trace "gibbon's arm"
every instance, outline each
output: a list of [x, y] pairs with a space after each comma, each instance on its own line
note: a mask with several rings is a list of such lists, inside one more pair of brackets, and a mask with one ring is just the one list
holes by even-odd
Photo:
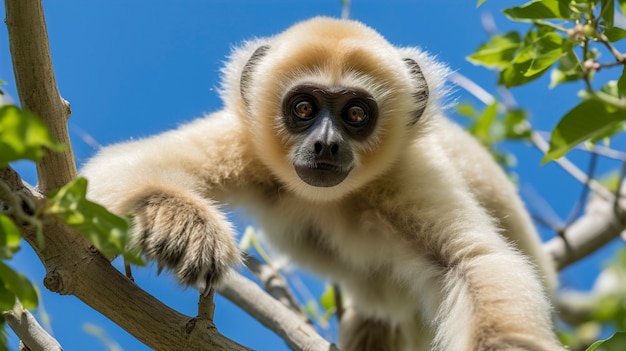
[[[424, 299], [425, 319], [435, 325], [434, 344], [436, 350], [562, 350], [553, 334], [550, 303], [536, 267], [515, 247], [515, 243], [506, 241], [503, 231], [515, 228], [499, 228], [499, 224], [479, 202], [468, 186], [468, 173], [463, 173], [459, 167], [456, 158], [463, 158], [463, 153], [451, 158], [444, 149], [438, 136], [430, 136], [415, 144], [415, 152], [405, 164], [410, 164], [407, 176], [413, 174], [412, 178], [404, 178], [409, 189], [420, 189], [419, 194], [408, 194], [401, 201], [407, 203], [407, 218], [393, 212], [389, 217], [390, 222], [414, 239], [415, 256], [426, 261], [426, 267], [415, 267], [424, 264], [417, 261], [410, 262], [399, 269], [408, 275], [407, 281], [419, 282], [413, 288], [416, 295]], [[439, 125], [441, 132], [448, 130], [444, 125]], [[509, 183], [500, 183], [507, 188]], [[478, 177], [488, 176], [473, 174]]]
[[237, 119], [223, 112], [218, 113], [184, 125], [178, 129], [145, 139], [122, 143], [104, 148], [86, 164], [81, 173], [89, 180], [88, 197], [116, 213], [133, 217], [133, 232], [130, 245], [143, 251], [148, 258], [156, 260], [160, 268], [165, 267], [172, 269], [181, 283], [194, 286], [202, 291], [218, 282], [230, 265], [239, 262], [239, 255], [233, 240], [233, 229], [212, 199], [231, 187], [241, 186], [246, 172], [244, 128], [239, 128]]

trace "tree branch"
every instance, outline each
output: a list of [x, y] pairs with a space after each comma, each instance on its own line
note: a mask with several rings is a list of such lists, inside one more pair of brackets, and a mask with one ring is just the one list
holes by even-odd
[[283, 276], [273, 268], [266, 264], [264, 264], [254, 257], [246, 254], [244, 258], [244, 263], [246, 266], [264, 286], [266, 291], [274, 298], [290, 309], [300, 317], [301, 321], [308, 322], [307, 317], [302, 312]]
[[[559, 237], [554, 238], [544, 244], [544, 249], [552, 256], [559, 270], [585, 257], [619, 236], [626, 228], [626, 216], [623, 211], [614, 211], [613, 202], [605, 200], [596, 195], [589, 201], [584, 215], [568, 226], [563, 234], [563, 238]], [[622, 209], [625, 204], [621, 203]]]
[[13, 310], [3, 312], [2, 314], [8, 324], [15, 332], [25, 346], [31, 351], [63, 351], [63, 349], [59, 343], [41, 327], [34, 317], [18, 302]]
[[77, 173], [67, 127], [67, 120], [70, 114], [69, 103], [61, 98], [56, 82], [51, 59], [46, 26], [41, 0], [5, 0], [6, 22], [9, 36], [10, 48], [17, 88], [22, 108], [32, 111], [42, 118], [54, 137], [60, 142], [67, 145], [66, 151], [59, 153], [47, 152], [37, 167], [39, 190], [44, 193], [62, 186], [72, 179], [76, 177]]
[[[32, 226], [22, 228], [25, 240], [31, 245], [44, 265], [47, 273], [43, 284], [50, 290], [63, 295], [72, 294], [119, 325], [151, 348], [159, 350], [215, 350], [244, 351], [248, 349], [221, 335], [207, 316], [193, 317], [186, 316], [170, 308], [143, 290], [115, 269], [106, 258], [86, 242], [82, 236], [53, 218], [44, 218], [44, 232], [45, 246], [42, 248], [37, 245], [35, 232]], [[0, 173], [0, 180], [5, 182], [14, 193], [28, 191], [10, 168], [3, 168]], [[35, 202], [42, 200], [37, 193], [29, 193]]]
[[310, 325], [300, 319], [291, 311], [284, 307], [284, 305], [267, 294], [256, 284], [237, 274], [230, 274], [221, 286], [217, 289], [219, 293], [243, 309], [254, 318], [283, 338], [292, 349], [306, 351], [339, 351], [337, 347], [321, 337]]

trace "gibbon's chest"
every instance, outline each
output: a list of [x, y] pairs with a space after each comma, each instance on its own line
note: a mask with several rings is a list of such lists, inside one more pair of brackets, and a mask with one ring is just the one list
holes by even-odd
[[417, 311], [407, 306], [417, 306], [408, 286], [404, 284], [406, 268], [396, 262], [412, 262], [411, 270], [419, 275], [420, 260], [405, 242], [396, 228], [385, 220], [379, 209], [363, 204], [356, 206], [327, 206], [283, 198], [269, 206], [260, 206], [256, 212], [258, 220], [270, 244], [288, 256], [297, 264], [340, 284], [352, 299], [360, 304], [366, 304], [373, 315], [384, 316], [402, 316], [402, 318], [412, 318]]

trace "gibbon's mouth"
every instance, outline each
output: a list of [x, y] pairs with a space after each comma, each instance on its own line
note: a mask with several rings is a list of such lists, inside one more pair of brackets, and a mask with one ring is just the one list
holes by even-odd
[[342, 167], [333, 163], [327, 162], [316, 162], [314, 163], [302, 165], [294, 164], [294, 168], [300, 179], [311, 186], [322, 187], [331, 187], [340, 184], [348, 175], [353, 167], [348, 168]]

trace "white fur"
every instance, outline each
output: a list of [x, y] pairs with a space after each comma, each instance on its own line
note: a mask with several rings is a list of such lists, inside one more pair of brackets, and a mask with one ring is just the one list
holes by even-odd
[[[346, 351], [405, 350], [469, 351], [484, 350], [562, 350], [553, 334], [547, 289], [553, 288], [555, 272], [549, 259], [544, 256], [531, 222], [508, 179], [479, 144], [442, 115], [440, 102], [446, 68], [417, 48], [394, 48], [373, 30], [357, 22], [317, 18], [299, 24], [274, 37], [252, 41], [235, 50], [225, 70], [221, 94], [225, 109], [172, 131], [154, 137], [104, 148], [82, 171], [90, 179], [89, 195], [117, 212], [135, 216], [139, 245], [153, 253], [153, 258], [179, 273], [182, 266], [191, 267], [192, 277], [178, 274], [183, 283], [218, 283], [227, 266], [238, 261], [229, 227], [214, 202], [246, 206], [257, 218], [271, 242], [297, 262], [341, 284], [350, 300], [350, 310], [342, 324], [341, 345]], [[282, 124], [280, 105], [286, 90], [303, 83], [366, 89], [377, 101], [380, 116], [372, 136], [353, 144], [356, 167], [341, 184], [322, 189], [302, 182], [293, 169], [292, 160], [299, 137], [290, 134]], [[251, 81], [240, 91], [241, 75], [252, 53], [262, 44], [271, 47], [252, 67]], [[427, 89], [430, 95], [424, 112], [416, 124], [412, 113], [421, 107], [413, 96]], [[427, 82], [421, 81], [408, 70], [403, 57], [417, 61]], [[173, 232], [165, 232], [163, 217], [178, 223]], [[208, 253], [188, 251], [205, 246]], [[207, 264], [207, 257], [217, 258]]]

